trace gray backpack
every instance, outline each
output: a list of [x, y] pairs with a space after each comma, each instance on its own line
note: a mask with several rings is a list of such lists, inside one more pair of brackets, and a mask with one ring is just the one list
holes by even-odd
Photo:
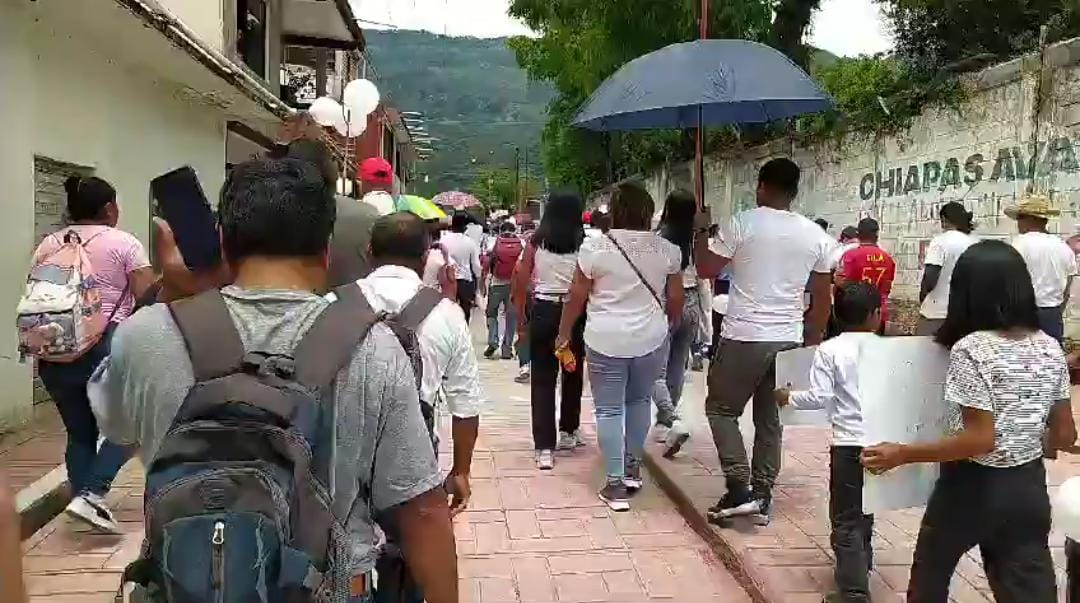
[[384, 318], [374, 312], [357, 286], [350, 284], [335, 291], [338, 299], [319, 315], [290, 357], [246, 351], [220, 292], [214, 290], [169, 306], [189, 350], [196, 382], [187, 395], [147, 472], [144, 504], [146, 540], [142, 557], [126, 569], [125, 580], [143, 585], [150, 600], [171, 603], [276, 603], [345, 602], [351, 577], [350, 548], [342, 519], [334, 516], [327, 488], [329, 463], [312, 460], [328, 457], [333, 412], [324, 403], [333, 380], [375, 323]]

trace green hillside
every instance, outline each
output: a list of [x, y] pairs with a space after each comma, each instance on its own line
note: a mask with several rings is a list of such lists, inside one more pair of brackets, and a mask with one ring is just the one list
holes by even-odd
[[[527, 149], [530, 173], [534, 178], [542, 175], [539, 144], [547, 105], [554, 94], [546, 84], [529, 81], [503, 39], [452, 38], [423, 32], [401, 31], [365, 31], [370, 54], [376, 70], [380, 89], [393, 105], [403, 110], [424, 112], [430, 135], [440, 140], [434, 144], [436, 151], [431, 160], [418, 166], [418, 190], [423, 194], [469, 187], [478, 172], [490, 168], [513, 168], [516, 147], [520, 148], [523, 162]], [[430, 183], [422, 183], [424, 173], [430, 176]]]

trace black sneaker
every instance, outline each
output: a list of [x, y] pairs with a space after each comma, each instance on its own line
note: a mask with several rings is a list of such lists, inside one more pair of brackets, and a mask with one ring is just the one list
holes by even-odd
[[485, 350], [483, 354], [484, 358], [489, 359], [493, 359], [497, 350], [496, 346], [489, 346]]
[[753, 524], [764, 527], [770, 523], [771, 509], [771, 492], [766, 492], [762, 494], [754, 492], [754, 499], [756, 503], [756, 509], [750, 513], [750, 519]]
[[848, 595], [835, 590], [823, 596], [822, 603], [870, 603], [870, 597], [863, 595]]
[[746, 485], [736, 482], [729, 482], [724, 496], [713, 506], [709, 508], [707, 514], [710, 519], [726, 519], [730, 517], [741, 515], [748, 515], [757, 511], [757, 503], [750, 490]]
[[642, 488], [643, 482], [640, 462], [635, 461], [631, 461], [626, 464], [626, 474], [623, 480], [623, 484], [630, 495], [632, 495]]
[[628, 511], [630, 507], [629, 495], [626, 486], [620, 481], [614, 482], [609, 482], [599, 491], [598, 496], [611, 510], [619, 512]]

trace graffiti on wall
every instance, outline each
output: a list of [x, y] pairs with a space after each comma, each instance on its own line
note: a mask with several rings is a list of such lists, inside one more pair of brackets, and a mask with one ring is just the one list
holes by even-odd
[[1075, 145], [1080, 145], [1080, 141], [1075, 142], [1067, 137], [1058, 137], [1044, 143], [999, 148], [993, 158], [980, 153], [970, 154], [962, 163], [958, 157], [950, 157], [944, 160], [933, 160], [878, 172], [866, 173], [861, 177], [858, 188], [859, 198], [864, 201], [876, 198], [885, 198], [935, 190], [943, 192], [951, 188], [973, 187], [984, 181], [994, 182], [1026, 180], [1059, 172], [1074, 172], [1080, 170]]

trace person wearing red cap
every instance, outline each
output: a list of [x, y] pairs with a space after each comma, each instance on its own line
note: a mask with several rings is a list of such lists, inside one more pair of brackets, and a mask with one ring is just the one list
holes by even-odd
[[373, 157], [364, 160], [360, 165], [359, 171], [363, 196], [362, 201], [374, 207], [382, 215], [387, 215], [395, 211], [395, 203], [392, 193], [394, 172], [391, 164], [381, 157]]

